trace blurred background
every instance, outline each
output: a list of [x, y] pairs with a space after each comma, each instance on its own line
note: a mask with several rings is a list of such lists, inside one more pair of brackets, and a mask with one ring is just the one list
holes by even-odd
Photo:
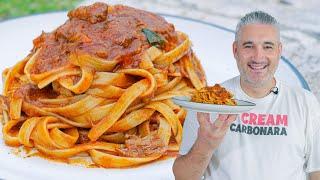
[[[192, 18], [214, 23], [230, 29], [234, 29], [239, 19], [248, 12], [255, 10], [262, 10], [267, 12], [274, 16], [281, 24], [281, 39], [284, 45], [283, 56], [287, 57], [290, 61], [302, 74], [308, 83], [312, 91], [320, 101], [320, 13], [319, 9], [320, 5], [320, 0], [231, 0], [227, 1], [223, 0], [126, 0], [100, 0], [103, 2], [114, 4], [124, 4], [138, 8], [156, 12], [178, 15]], [[29, 15], [57, 11], [66, 11], [78, 6], [90, 4], [97, 1], [91, 0], [37, 0], [0, 0], [0, 22], [12, 18]]]

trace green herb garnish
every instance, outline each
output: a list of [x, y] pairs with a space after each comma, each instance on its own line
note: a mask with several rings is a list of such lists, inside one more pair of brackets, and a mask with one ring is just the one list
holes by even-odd
[[143, 28], [142, 31], [147, 38], [148, 41], [150, 45], [160, 47], [158, 46], [162, 47], [164, 45], [165, 41], [162, 37], [153, 31], [149, 29], [145, 28]]

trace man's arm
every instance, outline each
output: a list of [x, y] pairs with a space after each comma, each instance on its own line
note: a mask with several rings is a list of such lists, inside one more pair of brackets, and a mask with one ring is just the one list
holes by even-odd
[[318, 171], [310, 173], [310, 180], [320, 180], [320, 171]]
[[200, 151], [196, 141], [195, 143], [191, 150], [185, 155], [179, 156], [175, 161], [173, 166], [173, 170], [176, 180], [186, 180], [190, 179], [191, 180], [196, 179], [200, 179], [204, 172], [207, 166], [208, 165], [212, 155], [212, 152], [204, 153]]
[[210, 117], [208, 113], [197, 113], [197, 118], [200, 126], [198, 132], [198, 136], [193, 146], [189, 152], [185, 155], [178, 157], [175, 161], [173, 166], [173, 170], [176, 180], [200, 179], [204, 173], [209, 163], [212, 156], [214, 150], [219, 146], [223, 139], [231, 123], [236, 119], [236, 115], [220, 115], [214, 123], [210, 122]]

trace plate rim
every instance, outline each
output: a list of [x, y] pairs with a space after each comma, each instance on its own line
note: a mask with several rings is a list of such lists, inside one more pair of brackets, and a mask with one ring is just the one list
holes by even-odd
[[239, 102], [244, 102], [250, 104], [250, 105], [223, 105], [216, 104], [206, 103], [202, 103], [196, 102], [180, 99], [177, 98], [180, 97], [187, 97], [189, 96], [185, 96], [181, 95], [182, 96], [175, 96], [171, 98], [178, 101], [181, 101], [187, 103], [198, 105], [206, 105], [215, 106], [219, 107], [217, 106], [224, 107], [235, 107], [233, 106], [241, 107], [245, 107], [249, 106], [252, 107], [256, 106], [256, 103], [251, 102], [246, 100], [234, 99], [235, 100]]
[[[251, 104], [251, 105], [232, 106], [230, 105], [221, 105], [205, 103], [199, 103], [185, 100], [177, 99], [177, 97], [184, 97], [182, 96], [176, 96], [171, 98], [175, 103], [187, 109], [188, 110], [199, 112], [217, 113], [222, 114], [239, 114], [250, 111], [252, 109], [256, 107], [256, 103], [251, 102], [249, 101], [235, 99], [242, 102], [245, 102]], [[210, 109], [211, 106], [214, 109]], [[220, 110], [217, 110], [218, 106]], [[188, 96], [183, 96], [186, 97]], [[202, 106], [203, 108], [200, 107]]]

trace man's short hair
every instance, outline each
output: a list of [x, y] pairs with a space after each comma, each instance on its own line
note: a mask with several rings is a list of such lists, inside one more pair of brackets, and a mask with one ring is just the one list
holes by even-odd
[[266, 24], [274, 26], [277, 30], [280, 38], [279, 24], [275, 18], [267, 13], [262, 11], [254, 11], [247, 14], [243, 17], [241, 18], [236, 27], [235, 40], [236, 41], [238, 40], [241, 28], [246, 25], [253, 24]]

